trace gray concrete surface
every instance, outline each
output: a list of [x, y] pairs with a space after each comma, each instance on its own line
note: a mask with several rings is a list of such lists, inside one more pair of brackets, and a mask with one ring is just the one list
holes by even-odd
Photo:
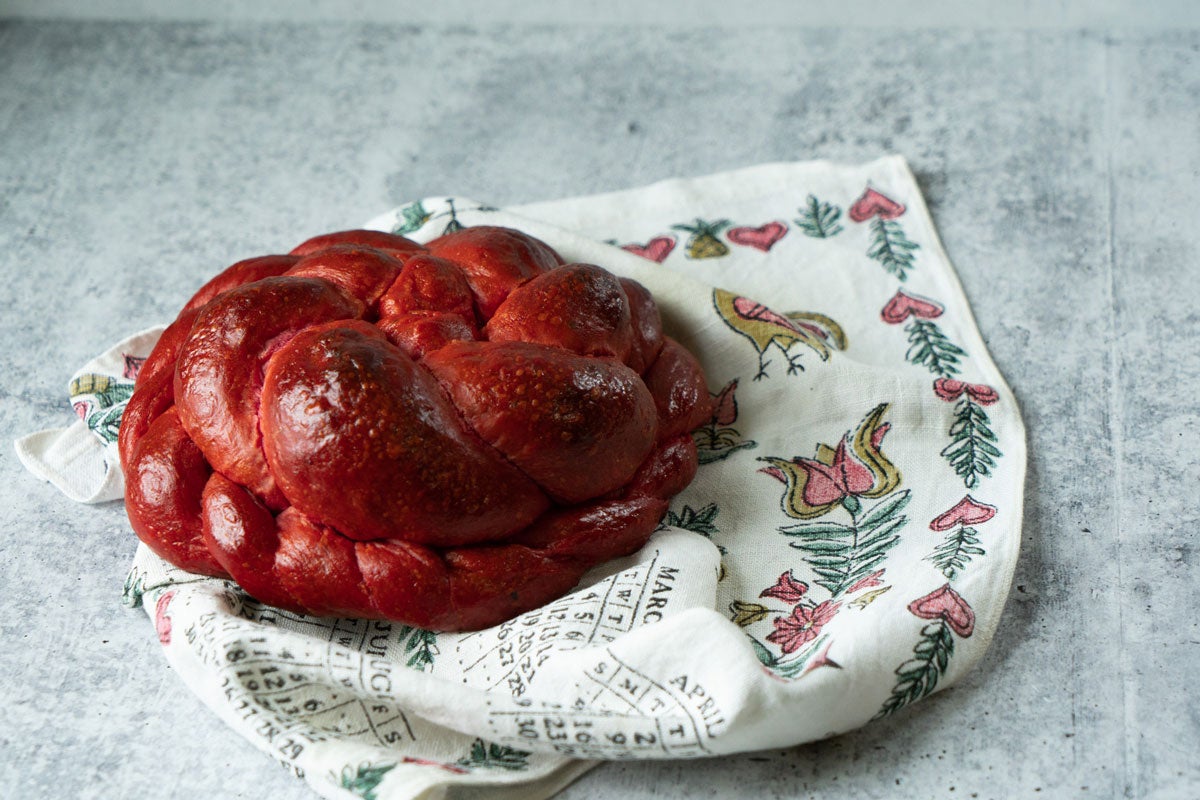
[[[1021, 797], [1194, 798], [1200, 795], [1200, 645], [1196, 485], [1200, 485], [1200, 252], [1196, 232], [1200, 158], [1200, 33], [1181, 31], [799, 29], [782, 26], [493, 25], [466, 15], [414, 24], [0, 22], [0, 400], [2, 438], [69, 420], [63, 387], [71, 371], [102, 345], [169, 316], [205, 277], [239, 256], [287, 247], [314, 231], [350, 226], [412, 197], [453, 192], [500, 205], [605, 190], [775, 160], [823, 157], [856, 162], [897, 151], [912, 160], [995, 359], [1023, 403], [1031, 452], [1024, 548], [1007, 613], [986, 662], [956, 688], [869, 729], [816, 745], [707, 761], [604, 765], [562, 794], [565, 798], [800, 797], [828, 798]], [[134, 545], [120, 506], [78, 508], [23, 472], [8, 448], [0, 458], [0, 500], [7, 526], [0, 543], [0, 796], [19, 798], [306, 798], [309, 790], [237, 739], [185, 691], [164, 663], [143, 614], [122, 609], [117, 600]]]
[[114, 20], [345, 22], [351, 21], [438, 24], [459, 18], [475, 25], [514, 24], [559, 24], [591, 26], [665, 25], [673, 29], [719, 26], [725, 28], [801, 27], [880, 28], [889, 30], [946, 27], [976, 29], [1178, 29], [1200, 27], [1200, 6], [1190, 0], [1008, 0], [1002, 4], [985, 0], [856, 0], [852, 3], [757, 0], [751, 5], [720, 0], [617, 0], [565, 2], [558, 0], [444, 0], [423, 3], [388, 0], [208, 0], [202, 3], [185, 0], [0, 0], [0, 15], [47, 19]]

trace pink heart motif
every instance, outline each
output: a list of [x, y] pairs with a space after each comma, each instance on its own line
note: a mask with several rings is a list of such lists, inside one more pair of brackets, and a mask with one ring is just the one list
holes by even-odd
[[968, 638], [973, 633], [975, 618], [973, 611], [967, 602], [947, 584], [929, 594], [910, 603], [907, 610], [919, 618], [930, 620], [943, 619], [959, 637]]
[[958, 380], [946, 378], [940, 378], [934, 381], [934, 392], [942, 399], [948, 402], [952, 402], [965, 393], [975, 402], [981, 405], [992, 405], [999, 400], [998, 392], [992, 387], [982, 384], [969, 384]]
[[155, 610], [155, 627], [159, 640], [162, 645], [170, 645], [172, 628], [171, 619], [167, 612], [169, 606], [175, 594], [174, 590], [166, 592], [158, 599]]
[[929, 526], [934, 531], [943, 532], [947, 531], [958, 525], [966, 526], [980, 524], [993, 518], [997, 512], [997, 508], [977, 501], [968, 494], [962, 500], [949, 510], [932, 520]]
[[662, 263], [673, 250], [676, 244], [674, 238], [667, 236], [659, 236], [651, 239], [643, 245], [634, 243], [622, 245], [622, 249], [657, 263]]
[[881, 311], [881, 319], [890, 324], [900, 324], [912, 316], [924, 319], [934, 319], [944, 314], [944, 307], [935, 301], [915, 295], [906, 294], [903, 290], [898, 290]]
[[867, 188], [857, 201], [850, 208], [848, 215], [854, 222], [863, 222], [875, 216], [885, 220], [895, 219], [904, 214], [906, 207], [871, 188]]
[[772, 221], [757, 227], [742, 226], [730, 229], [726, 235], [729, 241], [735, 244], [753, 247], [765, 252], [770, 250], [772, 246], [784, 237], [788, 230], [787, 225], [779, 221]]

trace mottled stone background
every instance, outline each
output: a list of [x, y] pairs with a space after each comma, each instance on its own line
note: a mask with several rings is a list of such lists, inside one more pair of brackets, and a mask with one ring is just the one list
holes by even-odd
[[[1196, 13], [1171, 2], [1140, 14], [1133, 3], [1105, 3], [1092, 26], [1078, 3], [1056, 3], [1048, 22], [1022, 2], [990, 26], [949, 11], [948, 30], [870, 24], [843, 11], [848, 27], [811, 28], [785, 4], [771, 4], [775, 16], [703, 18], [684, 5], [656, 6], [628, 26], [592, 5], [540, 25], [524, 16], [448, 3], [444, 18], [425, 8], [413, 24], [369, 22], [359, 2], [355, 22], [328, 22], [330, 3], [306, 3], [299, 19], [151, 20], [0, 20], [0, 433], [5, 438], [70, 420], [64, 387], [73, 368], [125, 333], [166, 320], [206, 277], [241, 256], [286, 248], [316, 231], [352, 226], [403, 201], [431, 194], [460, 194], [499, 205], [607, 190], [769, 161], [817, 158], [862, 162], [893, 151], [910, 158], [992, 352], [1023, 405], [1031, 450], [1024, 546], [1006, 616], [985, 662], [955, 688], [871, 728], [816, 745], [706, 761], [602, 765], [564, 793], [567, 798], [1195, 797], [1200, 796], [1200, 571], [1200, 462], [1200, 38]], [[0, 461], [0, 501], [8, 526], [0, 542], [0, 796], [19, 798], [308, 798], [310, 790], [226, 730], [170, 673], [144, 615], [117, 602], [134, 544], [120, 505], [80, 508], [22, 471], [9, 446]], [[69, 3], [12, 2], [11, 13], [69, 13]], [[107, 1], [94, 7], [115, 18], [138, 3]], [[885, 22], [900, 20], [893, 4], [872, 3]], [[837, 12], [821, 11], [816, 22], [835, 27]]]

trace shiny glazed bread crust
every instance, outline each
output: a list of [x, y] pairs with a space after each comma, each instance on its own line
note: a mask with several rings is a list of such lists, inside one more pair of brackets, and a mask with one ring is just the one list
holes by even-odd
[[190, 300], [147, 359], [123, 418], [119, 444], [127, 484], [126, 511], [139, 538], [166, 560], [193, 572], [231, 578], [262, 602], [303, 613], [389, 619], [436, 630], [471, 630], [495, 624], [561, 596], [597, 563], [638, 550], [655, 529], [671, 497], [692, 481], [698, 463], [690, 432], [711, 417], [711, 402], [698, 361], [663, 333], [657, 307], [645, 288], [594, 265], [567, 264], [546, 244], [515, 230], [480, 226], [445, 235], [424, 247], [402, 237], [374, 231], [343, 231], [313, 238], [286, 255], [240, 261], [211, 280]]

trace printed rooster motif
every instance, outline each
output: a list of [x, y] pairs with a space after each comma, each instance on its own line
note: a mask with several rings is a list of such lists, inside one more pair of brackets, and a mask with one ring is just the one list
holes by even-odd
[[771, 362], [766, 357], [769, 348], [775, 346], [782, 352], [788, 363], [787, 373], [791, 375], [804, 370], [799, 355], [790, 352], [794, 345], [801, 344], [816, 352], [822, 361], [828, 360], [832, 349], [843, 350], [847, 347], [846, 337], [840, 325], [828, 316], [811, 312], [790, 312], [781, 314], [749, 299], [718, 288], [713, 294], [714, 307], [725, 323], [732, 329], [752, 342], [759, 355], [759, 369], [753, 380], [768, 377], [766, 369]]

